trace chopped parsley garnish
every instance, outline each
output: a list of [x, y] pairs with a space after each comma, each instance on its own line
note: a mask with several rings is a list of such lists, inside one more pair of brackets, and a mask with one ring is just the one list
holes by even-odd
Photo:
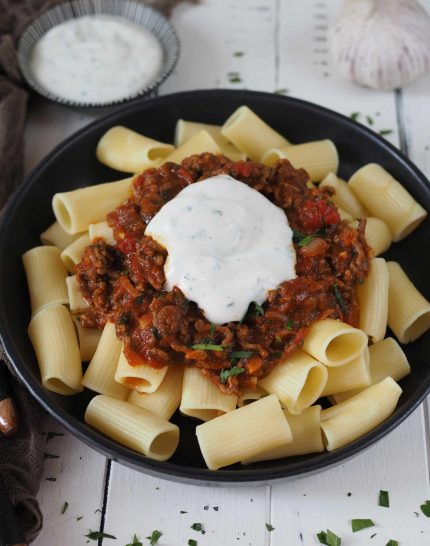
[[376, 535], [377, 537], [377, 533], [375, 533], [371, 535], [370, 538], [371, 539], [373, 539]]
[[302, 239], [298, 242], [298, 246], [301, 247], [302, 247], [306, 246], [310, 244], [314, 238], [314, 236], [312, 235], [308, 235]]
[[373, 527], [374, 525], [373, 521], [369, 519], [352, 519], [351, 522], [352, 532], [356, 532], [369, 527]]
[[317, 533], [317, 537], [320, 543], [325, 545], [328, 546], [340, 546], [341, 544], [341, 538], [336, 535], [336, 534], [329, 530], [325, 531], [327, 532], [322, 531], [319, 533]]
[[399, 545], [398, 541], [391, 539], [390, 539], [385, 546], [399, 546]]
[[233, 72], [229, 72], [228, 74], [228, 78], [231, 84], [232, 83], [238, 83], [242, 82], [239, 72], [235, 71]]
[[112, 535], [99, 531], [92, 531], [90, 530], [88, 534], [84, 536], [91, 540], [97, 540], [105, 538], [114, 539], [116, 540], [116, 537]]
[[247, 358], [253, 354], [253, 351], [249, 351], [243, 350], [241, 351], [235, 351], [230, 354], [230, 359], [238, 359]]
[[141, 293], [140, 295], [136, 297], [134, 301], [135, 301], [135, 304], [140, 305], [142, 302], [144, 297], [144, 293]]
[[350, 492], [348, 492], [347, 495], [349, 497], [353, 494]]
[[335, 296], [338, 303], [341, 308], [342, 311], [345, 315], [347, 312], [347, 310], [345, 302], [337, 285], [338, 284], [334, 284], [333, 287], [333, 291]]
[[191, 525], [191, 529], [195, 530], [193, 531], [201, 532], [203, 533], [204, 532], [202, 523], [194, 523]]
[[294, 229], [293, 230], [293, 241], [297, 243], [299, 242], [306, 237], [306, 234], [304, 234], [298, 230]]
[[242, 51], [237, 51], [232, 54], [236, 57], [242, 57], [244, 54], [244, 52]]
[[385, 136], [393, 133], [393, 130], [389, 129], [382, 129], [384, 130], [380, 130], [379, 133], [381, 136]]
[[159, 539], [162, 535], [162, 534], [163, 533], [158, 530], [154, 530], [151, 535], [151, 536], [146, 537], [149, 541], [150, 539], [150, 545], [153, 546], [157, 544]]
[[188, 546], [197, 546], [197, 544], [198, 544], [196, 540], [192, 539], [189, 539], [188, 542]]
[[216, 325], [212, 323], [211, 322], [210, 329], [210, 343], [213, 344], [215, 334], [216, 330]]
[[430, 500], [426, 500], [425, 503], [420, 506], [420, 508], [422, 512], [426, 517], [430, 517]]
[[292, 330], [294, 328], [295, 322], [293, 319], [289, 319], [285, 325], [286, 329], [288, 330]]
[[266, 527], [269, 532], [271, 532], [276, 529], [270, 524], [266, 523]]
[[76, 521], [81, 521], [79, 520], [83, 519], [83, 516], [80, 516], [76, 518]]
[[69, 504], [67, 501], [65, 501], [61, 511], [61, 514], [65, 514], [66, 510], [67, 511]]
[[358, 118], [360, 114], [359, 112], [354, 112], [350, 114], [350, 118], [355, 121], [357, 121]]
[[218, 506], [214, 506], [213, 509], [214, 511], [218, 511], [219, 509], [219, 507]]
[[183, 510], [182, 510], [181, 509], [180, 514], [185, 514], [189, 512]]
[[140, 540], [137, 536], [138, 535], [134, 534], [132, 542], [126, 545], [127, 546], [143, 546], [142, 542]]
[[370, 126], [374, 125], [374, 121], [372, 117], [368, 115], [367, 114], [366, 119], [367, 121]]
[[380, 490], [379, 493], [379, 506], [384, 507], [388, 507], [390, 506], [389, 501], [389, 495], [388, 491]]
[[246, 371], [245, 370], [245, 369], [241, 367], [235, 366], [229, 369], [225, 369], [221, 370], [220, 375], [220, 379], [222, 384], [225, 384], [228, 378], [231, 377], [236, 376]]
[[129, 323], [130, 319], [129, 315], [127, 314], [122, 314], [120, 318], [119, 319], [119, 324], [125, 325]]
[[275, 94], [285, 95], [283, 94], [288, 94], [289, 90], [286, 88], [279, 88], [274, 91]]
[[195, 344], [191, 346], [192, 349], [199, 350], [209, 350], [216, 351], [220, 352], [224, 350], [223, 346], [209, 343], [203, 343], [201, 344]]
[[254, 316], [263, 316], [264, 314], [264, 309], [261, 305], [254, 301], [250, 303], [246, 312], [242, 318], [239, 322], [241, 325], [244, 320], [245, 320]]

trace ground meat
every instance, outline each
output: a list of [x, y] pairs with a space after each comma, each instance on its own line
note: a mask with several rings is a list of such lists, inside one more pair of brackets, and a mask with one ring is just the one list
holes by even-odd
[[[303, 344], [304, 337], [314, 322], [328, 317], [337, 318], [356, 326], [360, 317], [355, 286], [367, 277], [371, 252], [364, 238], [365, 220], [361, 220], [357, 231], [341, 221], [336, 207], [330, 199], [334, 192], [331, 187], [316, 188], [309, 184], [309, 175], [302, 169], [296, 169], [286, 160], [280, 160], [271, 168], [252, 161], [233, 162], [225, 157], [206, 153], [186, 158], [181, 164], [167, 163], [157, 169], [150, 169], [135, 178], [132, 185], [133, 197], [108, 215], [108, 223], [113, 229], [116, 245], [112, 247], [98, 240], [85, 250], [81, 262], [77, 267], [77, 278], [83, 296], [91, 307], [81, 315], [81, 324], [101, 328], [108, 319], [115, 323], [117, 335], [124, 343], [126, 357], [132, 365], [145, 363], [155, 367], [186, 364], [196, 366], [225, 393], [239, 393], [242, 388], [255, 386], [259, 378], [268, 374], [279, 361], [289, 356]], [[219, 325], [210, 324], [195, 303], [189, 301], [176, 286], [169, 293], [164, 290], [166, 250], [144, 233], [147, 224], [163, 205], [188, 185], [217, 174], [228, 174], [257, 190], [286, 212], [294, 236], [297, 278], [281, 284], [269, 293], [263, 308], [252, 303], [242, 321]], [[229, 375], [231, 367], [240, 373]]]

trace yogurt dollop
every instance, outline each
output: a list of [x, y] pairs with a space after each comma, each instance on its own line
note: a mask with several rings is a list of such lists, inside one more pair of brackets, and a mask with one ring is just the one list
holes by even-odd
[[285, 213], [257, 191], [227, 175], [218, 175], [190, 185], [184, 189], [173, 199], [164, 205], [147, 226], [145, 234], [153, 238], [169, 252], [164, 268], [166, 279], [165, 289], [170, 291], [175, 286], [179, 287], [188, 299], [197, 303], [209, 321], [216, 324], [241, 320], [252, 301], [262, 304], [267, 297], [268, 290], [274, 289], [282, 282], [296, 278], [295, 268], [296, 258], [292, 240], [292, 232]]
[[138, 25], [119, 17], [100, 15], [89, 15], [69, 20], [50, 29], [36, 44], [31, 54], [30, 65], [34, 77], [44, 89], [62, 98], [83, 103], [104, 103], [122, 99], [135, 94], [154, 80], [161, 68], [163, 53], [161, 45], [153, 33]]

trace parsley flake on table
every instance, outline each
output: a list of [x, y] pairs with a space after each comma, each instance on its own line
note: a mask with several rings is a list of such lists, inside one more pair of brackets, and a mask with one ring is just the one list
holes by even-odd
[[158, 530], [154, 530], [151, 535], [146, 537], [149, 541], [150, 539], [150, 545], [153, 546], [157, 544], [159, 539], [162, 535], [162, 534], [163, 533]]
[[390, 506], [389, 501], [389, 492], [384, 490], [380, 490], [379, 493], [379, 506], [384, 507], [388, 507]]
[[357, 120], [360, 114], [359, 112], [354, 112], [350, 114], [350, 118], [354, 121], [358, 121]]
[[188, 542], [188, 546], [197, 546], [197, 544], [198, 544], [196, 540], [192, 539], [189, 539]]
[[138, 535], [134, 534], [132, 542], [126, 545], [127, 546], [143, 546], [143, 544], [137, 536]]
[[66, 510], [67, 511], [69, 504], [67, 501], [65, 501], [61, 511], [61, 514], [65, 514]]
[[90, 530], [89, 532], [85, 537], [91, 540], [97, 540], [105, 538], [113, 539], [116, 540], [116, 537], [112, 535], [99, 531], [92, 531]]
[[202, 532], [204, 535], [204, 531], [202, 523], [194, 523], [191, 525], [191, 529], [195, 530], [193, 531]]
[[244, 54], [244, 52], [242, 51], [237, 51], [232, 54], [236, 57], [242, 57]]
[[391, 539], [386, 543], [386, 545], [384, 546], [399, 546], [399, 545], [398, 541]]
[[373, 521], [369, 519], [352, 519], [351, 522], [352, 532], [356, 532], [369, 527], [373, 527], [374, 525]]
[[426, 517], [430, 517], [430, 500], [426, 500], [425, 503], [420, 506], [420, 508], [422, 512]]
[[377, 537], [377, 533], [373, 533], [370, 537], [370, 539], [373, 539], [376, 535]]
[[270, 524], [266, 523], [266, 527], [269, 532], [271, 532], [275, 530], [275, 528]]
[[229, 369], [225, 369], [221, 370], [220, 375], [220, 379], [222, 384], [225, 384], [228, 378], [228, 377], [232, 377], [240, 374], [246, 371], [244, 370], [246, 369], [236, 366], [233, 367]]
[[317, 533], [317, 537], [320, 543], [327, 546], [341, 546], [341, 538], [336, 535], [336, 534], [329, 530], [325, 531], [327, 532], [322, 531], [319, 533]]

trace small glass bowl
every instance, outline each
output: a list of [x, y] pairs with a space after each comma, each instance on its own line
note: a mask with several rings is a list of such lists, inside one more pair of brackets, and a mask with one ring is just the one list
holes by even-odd
[[[173, 26], [162, 14], [138, 0], [76, 0], [71, 2], [56, 5], [42, 14], [26, 27], [18, 42], [18, 60], [21, 71], [28, 85], [45, 98], [69, 106], [81, 108], [108, 107], [127, 102], [152, 92], [171, 74], [178, 61], [180, 49], [178, 36]], [[71, 19], [94, 14], [113, 16], [125, 19], [130, 22], [139, 25], [152, 32], [159, 41], [163, 51], [163, 59], [160, 71], [156, 78], [146, 86], [134, 93], [115, 100], [102, 102], [83, 102], [68, 99], [57, 95], [45, 89], [35, 78], [31, 70], [30, 63], [31, 54], [35, 45], [45, 33], [54, 27]]]

